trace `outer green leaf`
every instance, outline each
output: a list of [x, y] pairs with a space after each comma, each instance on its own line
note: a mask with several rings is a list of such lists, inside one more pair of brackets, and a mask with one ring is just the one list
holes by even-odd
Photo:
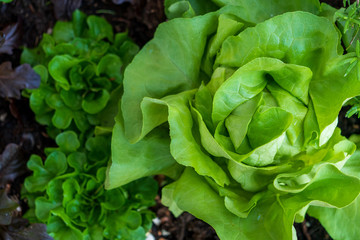
[[35, 65], [37, 66], [33, 67], [34, 71], [38, 74], [39, 74], [41, 78], [41, 82], [43, 83], [47, 83], [49, 75], [49, 74], [46, 67], [43, 65]]
[[44, 197], [40, 197], [36, 199], [35, 204], [35, 210], [36, 216], [40, 221], [45, 222], [47, 221], [50, 216], [50, 213], [52, 209], [56, 209], [55, 208], [60, 206], [62, 204], [54, 201], [50, 201]]
[[[55, 53], [54, 47], [55, 45], [55, 39], [51, 36], [47, 34], [44, 34], [42, 39], [39, 45], [39, 47], [41, 47], [46, 57], [50, 57], [54, 55]], [[42, 62], [40, 63], [36, 63], [39, 64], [43, 64]], [[39, 54], [41, 54], [40, 52]]]
[[[211, 14], [192, 19], [174, 19], [159, 26], [152, 41], [150, 41], [134, 59], [125, 72], [124, 85], [124, 94], [122, 104], [122, 108], [126, 115], [124, 115], [125, 131], [126, 135], [132, 142], [136, 142], [149, 132], [156, 126], [149, 126], [143, 125], [142, 117], [150, 119], [148, 120], [144, 119], [145, 123], [152, 123], [154, 118], [159, 120], [159, 116], [154, 116], [142, 115], [139, 107], [144, 97], [159, 98], [166, 95], [177, 93], [194, 88], [200, 85], [199, 76], [199, 71], [201, 60], [206, 43], [207, 37], [215, 30], [216, 16]], [[155, 121], [158, 123], [164, 122], [165, 118], [161, 121]], [[142, 86], [151, 86], [151, 92], [148, 87]], [[145, 80], [143, 76], [148, 76]], [[136, 66], [142, 66], [140, 69]], [[194, 38], [195, 34], [198, 37]], [[157, 71], [152, 70], [157, 69]]]
[[80, 143], [77, 136], [75, 132], [71, 131], [67, 131], [60, 133], [56, 138], [55, 140], [62, 152], [67, 153], [75, 152], [80, 146]]
[[40, 64], [46, 64], [45, 57], [45, 55], [41, 48], [42, 47], [38, 47], [34, 49], [24, 48], [24, 49], [21, 55], [21, 61], [20, 59], [21, 64], [26, 63], [31, 64], [29, 65], [34, 66]]
[[[135, 144], [130, 144], [125, 137], [122, 125], [118, 122], [114, 127], [113, 131], [112, 146], [112, 155], [111, 166], [108, 171], [105, 186], [109, 189], [115, 188], [128, 183], [139, 178], [160, 173], [170, 174], [166, 170], [172, 167], [176, 163], [170, 153], [168, 133], [166, 129], [159, 128], [157, 132], [149, 135], [139, 142]], [[174, 173], [169, 175], [176, 175], [176, 170]]]
[[52, 110], [47, 104], [46, 101], [47, 97], [51, 95], [53, 92], [53, 90], [49, 88], [45, 87], [41, 87], [39, 88], [34, 90], [31, 95], [30, 98], [30, 106], [33, 111], [38, 114], [43, 114]]
[[66, 42], [70, 42], [73, 38], [74, 40], [74, 34], [73, 25], [71, 22], [67, 22], [57, 21], [53, 29], [53, 37], [56, 43]]
[[77, 37], [81, 37], [81, 36], [85, 29], [86, 25], [86, 14], [85, 14], [77, 9], [77, 10], [74, 11], [72, 17], [72, 27], [74, 31], [74, 35]]
[[66, 157], [64, 153], [56, 151], [53, 151], [47, 158], [43, 166], [42, 159], [38, 156], [33, 154], [27, 164], [28, 168], [34, 172], [33, 176], [28, 177], [25, 181], [25, 185], [26, 189], [30, 192], [43, 191], [45, 190], [49, 181], [56, 176], [61, 174], [65, 172], [67, 168]]
[[111, 25], [103, 18], [96, 16], [92, 15], [87, 18], [87, 23], [89, 27], [89, 32], [91, 37], [97, 40], [101, 40], [105, 38], [112, 42], [113, 40], [113, 30]]
[[318, 219], [325, 228], [332, 238], [336, 240], [351, 240], [355, 239], [359, 236], [360, 232], [357, 224], [360, 220], [359, 207], [360, 209], [360, 197], [356, 197], [358, 198], [351, 204], [343, 208], [339, 209], [335, 208], [315, 207], [310, 207], [308, 211], [309, 215]]
[[[338, 209], [336, 208], [327, 208], [323, 207], [311, 206], [308, 211], [308, 214], [318, 219], [325, 228], [332, 238], [341, 240], [339, 239], [348, 240], [355, 239], [359, 236], [360, 232], [359, 227], [358, 229], [357, 224], [360, 220], [360, 197], [358, 196], [353, 203], [343, 208]], [[360, 155], [360, 151], [356, 151], [346, 163], [342, 170], [346, 173], [353, 176], [360, 177], [360, 160], [359, 162]]]

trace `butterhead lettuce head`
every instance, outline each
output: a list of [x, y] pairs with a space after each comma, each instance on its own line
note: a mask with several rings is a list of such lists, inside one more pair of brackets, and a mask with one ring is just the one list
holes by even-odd
[[221, 239], [229, 240], [274, 239], [297, 239], [292, 226], [294, 221], [302, 221], [308, 207], [314, 206], [342, 208], [354, 201], [360, 192], [360, 178], [341, 170], [355, 150], [355, 145], [340, 135], [340, 130], [336, 127], [338, 114], [345, 100], [360, 94], [360, 83], [355, 71], [345, 75], [353, 54], [344, 55], [339, 40], [340, 36], [333, 23], [325, 17], [320, 17], [322, 9], [317, 1], [247, 1], [243, 0], [225, 1], [216, 0], [212, 2], [217, 9], [195, 17], [199, 5], [185, 18], [176, 18], [160, 25], [153, 39], [139, 53], [125, 71], [124, 94], [119, 104], [120, 110], [113, 133], [112, 146], [112, 162], [107, 175], [107, 188], [114, 188], [144, 176], [164, 173], [175, 181], [163, 188], [162, 201], [176, 214], [187, 211], [213, 226]]

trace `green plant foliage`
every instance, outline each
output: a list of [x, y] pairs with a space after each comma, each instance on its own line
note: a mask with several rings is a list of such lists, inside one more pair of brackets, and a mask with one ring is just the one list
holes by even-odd
[[[24, 215], [33, 222], [41, 222], [46, 223], [50, 234], [55, 239], [130, 239], [143, 239], [151, 226], [151, 221], [155, 214], [146, 209], [153, 204], [157, 191], [156, 181], [151, 178], [140, 179], [125, 186], [108, 191], [104, 189], [104, 182], [107, 163], [110, 157], [110, 136], [99, 136], [88, 138], [84, 147], [79, 147], [77, 136], [74, 132], [66, 131], [57, 136], [58, 149], [48, 149], [48, 154], [44, 164], [39, 156], [33, 155], [28, 163], [29, 170], [34, 170], [34, 174], [26, 179], [24, 196], [28, 198], [31, 209]], [[66, 148], [72, 143], [78, 147]], [[65, 139], [69, 141], [62, 142]]]
[[[346, 73], [355, 53], [343, 54], [344, 50], [339, 43], [339, 31], [328, 16], [336, 11], [314, 0], [285, 1], [213, 0], [218, 10], [206, 13], [195, 10], [195, 2], [202, 6], [204, 1], [176, 1], [193, 7], [194, 14], [173, 19], [159, 26], [154, 37], [137, 55], [127, 68], [124, 78], [124, 94], [120, 101], [121, 110], [117, 116], [112, 138], [112, 164], [107, 171], [106, 188], [112, 189], [142, 177], [161, 173], [173, 178], [174, 182], [163, 188], [162, 201], [176, 214], [187, 211], [212, 225], [222, 240], [243, 240], [266, 239], [283, 240], [296, 239], [293, 223], [302, 221], [308, 208], [314, 206], [339, 209], [349, 206], [357, 199], [360, 191], [360, 177], [349, 173], [347, 161], [356, 149], [355, 144], [340, 135], [340, 129], [336, 128], [338, 114], [344, 102], [360, 93], [360, 83], [356, 71]], [[352, 220], [355, 212], [345, 211], [343, 215]]]
[[[359, 40], [360, 20], [360, 11], [359, 0], [352, 4], [347, 0], [343, 0], [344, 7], [336, 11], [334, 19], [341, 32], [342, 36], [342, 41], [348, 52], [353, 52], [354, 56], [351, 60], [345, 75], [349, 74], [352, 70], [358, 73], [358, 79], [360, 79], [360, 44]], [[350, 117], [356, 114], [359, 116], [360, 105], [359, 104], [359, 96], [351, 99], [345, 104], [352, 106], [347, 112], [346, 117]]]
[[52, 35], [44, 34], [39, 46], [33, 49], [24, 48], [20, 61], [33, 65], [34, 69], [41, 77], [41, 86], [37, 89], [28, 91], [31, 108], [35, 113], [37, 121], [48, 126], [48, 132], [54, 139], [61, 130], [71, 130], [85, 132], [97, 125], [101, 124], [98, 120], [107, 105], [114, 90], [122, 84], [123, 71], [138, 50], [138, 46], [129, 39], [126, 33], [119, 33], [114, 35], [111, 25], [102, 18], [95, 16], [86, 17], [82, 12], [75, 11], [72, 22], [57, 22], [54, 27]]
[[359, 1], [354, 2], [356, 3], [350, 4], [350, 1], [345, 0], [344, 2], [343, 0], [344, 7], [336, 11], [334, 18], [335, 21], [341, 31], [342, 35], [342, 41], [343, 41], [347, 51], [355, 51], [356, 46], [353, 43], [357, 42], [359, 39], [358, 35], [360, 28], [360, 10]]
[[33, 175], [26, 177], [22, 196], [28, 199], [30, 210], [24, 215], [32, 222], [46, 223], [48, 233], [56, 240], [82, 240], [121, 239], [125, 240], [144, 239], [146, 233], [150, 228], [155, 214], [146, 208], [153, 205], [158, 188], [157, 182], [150, 177], [140, 179], [120, 188], [105, 191], [104, 184], [107, 166], [111, 156], [111, 130], [114, 124], [114, 118], [118, 110], [117, 99], [122, 95], [123, 68], [128, 65], [139, 48], [127, 37], [126, 33], [114, 34], [111, 26], [105, 19], [95, 16], [87, 17], [79, 11], [75, 11], [72, 22], [57, 22], [51, 35], [44, 34], [43, 38], [38, 47], [34, 49], [25, 49], [22, 55], [21, 61], [31, 63], [41, 78], [40, 88], [33, 90], [28, 90], [22, 94], [30, 96], [30, 105], [40, 123], [47, 125], [49, 134], [55, 139], [57, 147], [45, 149], [46, 158], [44, 163], [40, 156], [32, 155], [27, 164], [28, 168], [33, 171]]

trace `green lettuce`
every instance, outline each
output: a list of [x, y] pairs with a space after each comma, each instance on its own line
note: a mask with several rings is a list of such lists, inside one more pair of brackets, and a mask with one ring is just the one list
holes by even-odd
[[150, 177], [137, 180], [120, 188], [113, 189], [108, 191], [104, 189], [104, 182], [106, 170], [106, 166], [110, 156], [110, 135], [89, 137], [84, 146], [80, 146], [77, 135], [70, 130], [59, 134], [56, 140], [59, 147], [45, 149], [47, 156], [44, 165], [39, 155], [32, 155], [26, 166], [35, 173], [26, 178], [22, 195], [28, 199], [30, 210], [24, 215], [32, 222], [39, 222], [46, 223], [48, 233], [56, 240], [72, 239], [76, 240], [91, 239], [97, 240], [104, 239], [145, 239], [146, 232], [150, 229], [155, 214], [146, 208], [154, 204], [154, 199], [157, 193], [157, 182]]
[[47, 126], [49, 135], [54, 138], [63, 130], [71, 130], [83, 132], [89, 132], [97, 125], [113, 125], [113, 116], [104, 117], [109, 112], [106, 107], [114, 95], [121, 96], [121, 89], [124, 69], [138, 51], [139, 47], [124, 33], [114, 34], [112, 27], [105, 19], [97, 16], [87, 16], [79, 11], [75, 11], [71, 22], [58, 21], [54, 26], [52, 35], [44, 34], [39, 46], [33, 49], [25, 48], [21, 56], [21, 61], [30, 64], [41, 77], [40, 87], [34, 90], [28, 90], [27, 95], [30, 100], [30, 106], [34, 113], [38, 122]]
[[[124, 93], [119, 103], [120, 108], [113, 131], [112, 144], [112, 162], [107, 171], [106, 188], [111, 189], [128, 183], [141, 177], [164, 173], [175, 181], [163, 188], [162, 201], [176, 214], [187, 211], [213, 226], [221, 239], [275, 239], [297, 239], [293, 223], [302, 221], [308, 208], [313, 206], [343, 208], [354, 202], [360, 191], [360, 178], [346, 171], [344, 166], [356, 148], [355, 144], [340, 135], [340, 129], [336, 128], [338, 114], [344, 102], [360, 93], [360, 84], [356, 71], [346, 72], [355, 53], [343, 54], [339, 33], [329, 16], [331, 8], [320, 7], [319, 1], [262, 1], [233, 0], [229, 1], [213, 0], [219, 10], [200, 12], [193, 8], [195, 14], [179, 15], [158, 27], [154, 37], [137, 55], [125, 71], [124, 82]], [[176, 1], [191, 7], [196, 3], [205, 5], [206, 1]]]
[[117, 100], [122, 94], [123, 71], [138, 50], [138, 46], [129, 39], [126, 33], [114, 33], [110, 24], [103, 18], [96, 16], [87, 16], [79, 11], [74, 11], [72, 22], [56, 22], [52, 35], [44, 34], [39, 46], [33, 49], [25, 49], [22, 55], [22, 61], [30, 63], [41, 77], [41, 83], [38, 89], [26, 90], [23, 94], [30, 97], [30, 106], [35, 114], [37, 121], [47, 126], [49, 135], [56, 140], [57, 147], [44, 149], [46, 160], [37, 155], [32, 155], [27, 164], [33, 174], [25, 179], [22, 197], [27, 199], [29, 209], [24, 216], [32, 222], [45, 223], [49, 234], [56, 240], [85, 240], [120, 239], [124, 240], [145, 239], [146, 233], [150, 230], [155, 214], [147, 208], [155, 204], [154, 199], [158, 191], [158, 183], [151, 177], [143, 178], [118, 188], [107, 191], [104, 187], [107, 166], [111, 156], [111, 132], [117, 110]]

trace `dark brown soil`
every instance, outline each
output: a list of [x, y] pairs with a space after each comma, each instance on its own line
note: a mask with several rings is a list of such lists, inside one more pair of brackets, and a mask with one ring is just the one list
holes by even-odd
[[[158, 24], [166, 20], [163, 10], [163, 0], [132, 0], [119, 5], [114, 4], [111, 0], [54, 0], [50, 1], [40, 0], [15, 0], [9, 4], [0, 4], [0, 30], [12, 23], [20, 22], [21, 28], [21, 46], [33, 47], [37, 45], [41, 39], [43, 33], [50, 33], [53, 26], [57, 19], [70, 19], [72, 11], [77, 7], [88, 14], [95, 14], [104, 16], [113, 26], [117, 32], [128, 31], [131, 38], [141, 46], [151, 39]], [[54, 144], [52, 140], [47, 137], [44, 127], [37, 125], [27, 99], [16, 100], [0, 98], [0, 153], [4, 150], [7, 144], [14, 143], [20, 145], [23, 153], [23, 158], [28, 159], [31, 154], [43, 155], [43, 148]], [[161, 240], [215, 240], [219, 239], [213, 229], [209, 225], [187, 213], [183, 213], [180, 217], [176, 218], [157, 199], [157, 204], [153, 209], [159, 220], [159, 224], [154, 224], [151, 231], [155, 238]], [[320, 240], [331, 239], [316, 219], [307, 217], [305, 223], [295, 224], [299, 240]], [[342, 112], [340, 123], [344, 135], [349, 136], [352, 132], [360, 133], [359, 122], [356, 118], [345, 119]], [[30, 172], [26, 172], [15, 180], [9, 187], [9, 195], [20, 198], [20, 189], [25, 178]], [[0, 62], [11, 61], [14, 67], [19, 66], [21, 50], [17, 48], [12, 55], [0, 54]], [[336, 7], [342, 7], [342, 0], [327, 0], [326, 2]], [[22, 164], [26, 169], [26, 160]], [[24, 204], [22, 209], [27, 209]]]

